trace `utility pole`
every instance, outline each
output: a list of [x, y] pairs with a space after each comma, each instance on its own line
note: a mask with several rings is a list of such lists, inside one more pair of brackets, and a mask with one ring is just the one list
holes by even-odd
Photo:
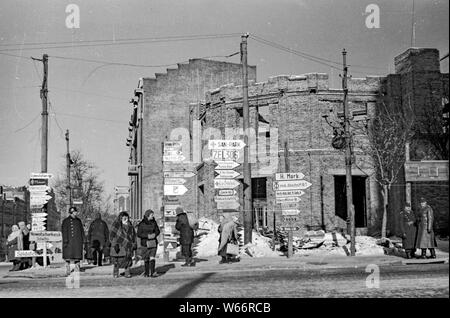
[[48, 144], [48, 104], [47, 100], [48, 88], [48, 55], [44, 53], [42, 60], [33, 58], [34, 60], [43, 61], [43, 80], [42, 87], [40, 93], [40, 97], [42, 101], [42, 129], [41, 152], [41, 172], [46, 173], [47, 171]]
[[342, 53], [343, 57], [343, 72], [342, 85], [344, 96], [343, 100], [344, 120], [345, 150], [346, 181], [346, 188], [347, 210], [347, 217], [349, 220], [349, 228], [347, 228], [347, 232], [350, 234], [351, 242], [351, 250], [350, 252], [351, 256], [355, 256], [355, 238], [356, 234], [355, 223], [355, 219], [353, 203], [352, 182], [352, 151], [351, 146], [352, 140], [351, 136], [349, 119], [348, 102], [348, 98], [347, 75], [348, 68], [346, 62], [346, 50], [344, 49]]
[[249, 159], [249, 149], [248, 138], [250, 122], [249, 114], [248, 91], [248, 79], [247, 56], [247, 42], [248, 34], [241, 35], [241, 47], [240, 45], [242, 67], [243, 81], [243, 119], [244, 141], [245, 145], [244, 150], [244, 162], [243, 166], [244, 182], [244, 192], [243, 190], [244, 198], [244, 244], [251, 243], [252, 241], [252, 215], [253, 211], [252, 204], [252, 193], [251, 170]]
[[71, 160], [70, 156], [69, 139], [69, 130], [66, 130], [65, 138], [66, 140], [67, 152], [66, 156], [67, 172], [67, 187], [69, 195], [69, 210], [72, 205], [72, 198], [71, 179], [70, 172]]

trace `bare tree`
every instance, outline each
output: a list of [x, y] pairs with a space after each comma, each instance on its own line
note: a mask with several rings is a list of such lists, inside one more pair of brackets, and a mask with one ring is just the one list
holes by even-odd
[[[410, 141], [413, 135], [412, 127], [414, 126], [413, 113], [411, 109], [404, 110], [393, 107], [389, 107], [383, 102], [379, 102], [375, 115], [362, 125], [356, 124], [355, 131], [361, 132], [364, 138], [358, 145], [365, 154], [369, 155], [370, 161], [364, 160], [365, 164], [372, 168], [372, 175], [380, 187], [383, 203], [383, 209], [381, 233], [382, 238], [386, 238], [387, 226], [387, 219], [389, 196], [393, 184], [397, 182], [406, 160], [405, 151], [406, 143]], [[363, 170], [360, 166], [359, 169]]]
[[[104, 216], [113, 212], [111, 206], [108, 202], [108, 198], [104, 198], [105, 192], [103, 182], [99, 180], [100, 173], [98, 167], [91, 162], [85, 159], [80, 151], [72, 151], [70, 155], [71, 161], [71, 181], [72, 197], [77, 200], [81, 200], [82, 204], [79, 208], [79, 218], [84, 222], [94, 219], [95, 214], [99, 212]], [[56, 202], [57, 206], [60, 211], [67, 211], [69, 202], [69, 190], [67, 176], [64, 168], [62, 173], [57, 176], [53, 187], [56, 193]]]

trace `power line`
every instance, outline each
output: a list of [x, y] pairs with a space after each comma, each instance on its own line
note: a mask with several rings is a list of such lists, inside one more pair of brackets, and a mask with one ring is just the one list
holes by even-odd
[[124, 45], [135, 44], [158, 43], [199, 40], [214, 39], [228, 38], [235, 37], [241, 34], [235, 33], [230, 34], [217, 34], [213, 35], [193, 36], [181, 36], [170, 38], [152, 38], [137, 40], [114, 40], [116, 41], [108, 40], [100, 40], [103, 41], [108, 41], [112, 43], [96, 43], [92, 44], [68, 45], [48, 46], [34, 47], [26, 47], [22, 49], [16, 48], [0, 49], [1, 52], [9, 51], [47, 49], [70, 48], [106, 46]]
[[[339, 68], [337, 68], [329, 64], [341, 65], [341, 63], [336, 61], [319, 57], [300, 51], [284, 46], [280, 44], [263, 38], [255, 35], [250, 35], [250, 39], [251, 38], [256, 41], [261, 43], [293, 54], [298, 55], [304, 58], [333, 68], [338, 70], [342, 70]], [[363, 65], [358, 65], [348, 65], [354, 68], [377, 69], [382, 70], [386, 70], [383, 68], [373, 66]]]
[[59, 124], [58, 120], [57, 119], [56, 114], [53, 107], [51, 101], [50, 103], [50, 98], [49, 100], [49, 104], [50, 108], [53, 112], [53, 117], [60, 131], [60, 135], [63, 140], [65, 140], [64, 134], [63, 130]]
[[[27, 57], [19, 55], [12, 54], [1, 52], [0, 53], [2, 55], [14, 57], [16, 57], [24, 59], [31, 59], [31, 57]], [[16, 49], [19, 50], [21, 49]]]
[[85, 116], [81, 115], [72, 114], [57, 112], [59, 113], [53, 112], [55, 114], [65, 116], [80, 118], [96, 120], [110, 122], [118, 123], [123, 124], [127, 123], [125, 122], [127, 121], [121, 121], [109, 119], [94, 117]]
[[39, 112], [30, 122], [23, 127], [18, 129], [13, 132], [16, 133], [26, 128], [32, 124], [40, 115]]

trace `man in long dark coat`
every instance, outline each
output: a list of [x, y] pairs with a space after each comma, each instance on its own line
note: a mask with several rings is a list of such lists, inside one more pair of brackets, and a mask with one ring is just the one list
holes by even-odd
[[436, 258], [435, 249], [437, 245], [435, 238], [433, 227], [434, 217], [433, 209], [428, 205], [426, 199], [422, 197], [420, 200], [420, 208], [418, 216], [418, 234], [416, 243], [416, 247], [421, 249], [422, 253], [420, 258], [426, 258], [426, 249], [429, 249], [431, 254], [430, 258]]
[[88, 235], [88, 240], [90, 249], [91, 248], [94, 261], [93, 264], [95, 265], [102, 266], [103, 250], [109, 241], [109, 231], [106, 222], [101, 219], [101, 214], [97, 212], [96, 218], [91, 224], [89, 228]]
[[66, 262], [66, 273], [68, 277], [70, 274], [70, 265], [72, 261], [75, 263], [75, 271], [78, 272], [80, 271], [80, 261], [83, 257], [84, 229], [83, 225], [80, 219], [77, 217], [78, 211], [76, 207], [71, 207], [69, 210], [69, 216], [63, 220], [62, 224], [62, 228], [63, 258]]
[[404, 210], [400, 212], [400, 216], [401, 220], [400, 225], [402, 236], [402, 246], [406, 253], [406, 258], [410, 259], [415, 257], [416, 246], [415, 246], [417, 234], [417, 229], [416, 216], [412, 210], [410, 203], [406, 203]]
[[186, 213], [184, 212], [182, 207], [177, 207], [176, 210], [177, 215], [177, 219], [175, 227], [180, 233], [180, 237], [181, 253], [185, 258], [185, 264], [180, 266], [195, 266], [195, 263], [192, 258], [192, 251], [191, 247], [193, 242], [194, 236], [194, 232], [189, 223], [189, 221]]

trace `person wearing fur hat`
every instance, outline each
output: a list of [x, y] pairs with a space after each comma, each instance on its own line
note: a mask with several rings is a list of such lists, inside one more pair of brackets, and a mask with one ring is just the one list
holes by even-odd
[[186, 214], [181, 206], [176, 208], [177, 219], [175, 227], [180, 233], [180, 237], [181, 253], [185, 258], [185, 264], [180, 266], [195, 266], [195, 262], [193, 260], [192, 255], [192, 251], [191, 247], [193, 242], [194, 236], [194, 231], [190, 226], [187, 214]]
[[71, 262], [75, 262], [75, 272], [80, 272], [80, 262], [83, 257], [83, 245], [85, 237], [84, 228], [81, 220], [77, 217], [78, 211], [76, 207], [71, 207], [69, 210], [69, 216], [63, 220], [61, 229], [62, 233], [63, 253], [63, 258], [66, 262], [66, 275], [69, 276], [70, 274], [70, 266]]
[[410, 203], [406, 203], [404, 210], [400, 212], [400, 216], [401, 220], [400, 225], [402, 236], [402, 246], [406, 253], [406, 258], [410, 259], [415, 257], [415, 253], [416, 249], [415, 245], [417, 234], [417, 227], [416, 216], [412, 210]]
[[154, 211], [149, 209], [145, 212], [143, 220], [138, 224], [137, 235], [140, 239], [140, 245], [141, 255], [144, 260], [144, 277], [159, 277], [155, 270], [156, 255], [158, 244], [157, 238], [160, 234], [160, 230], [156, 221], [154, 217]]
[[434, 217], [433, 209], [428, 204], [425, 198], [423, 196], [420, 200], [420, 209], [418, 215], [418, 234], [416, 243], [416, 247], [421, 249], [421, 254], [420, 258], [425, 259], [426, 257], [426, 250], [429, 249], [431, 254], [430, 258], [436, 258], [435, 251], [437, 244], [435, 238], [433, 227]]
[[125, 278], [131, 278], [130, 268], [132, 264], [132, 260], [133, 252], [136, 248], [136, 233], [134, 228], [130, 221], [128, 213], [125, 211], [119, 212], [118, 218], [113, 222], [110, 234], [111, 249], [110, 254], [113, 260], [113, 278], [119, 278], [119, 268], [125, 268]]

